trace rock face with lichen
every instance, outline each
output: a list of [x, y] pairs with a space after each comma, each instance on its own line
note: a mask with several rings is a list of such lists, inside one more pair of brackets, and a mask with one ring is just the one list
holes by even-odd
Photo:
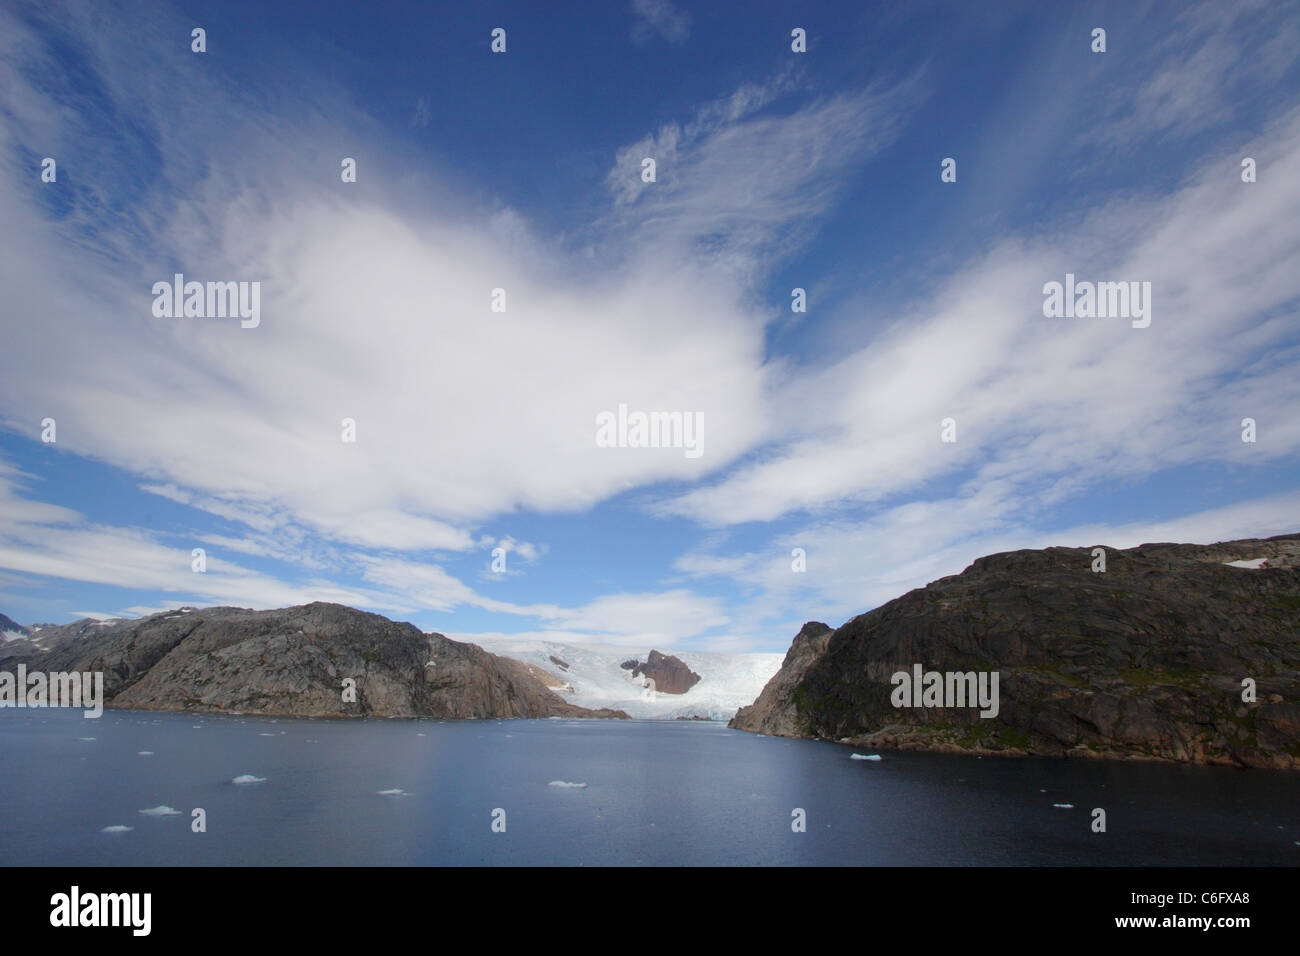
[[[1145, 759], [1300, 769], [1300, 534], [1206, 545], [1150, 544], [1126, 550], [1105, 549], [1106, 571], [1095, 573], [1092, 548], [1055, 548], [1010, 552], [980, 558], [960, 574], [942, 578], [832, 629], [820, 624], [805, 624], [779, 671], [752, 706], [740, 710], [729, 726], [761, 733], [842, 740], [863, 747]], [[911, 672], [917, 663], [926, 671], [999, 673], [998, 716], [981, 719], [976, 708], [894, 707], [894, 673]], [[1243, 700], [1243, 680], [1254, 681], [1254, 701]]]
[[[569, 704], [551, 691], [527, 666], [437, 634], [424, 634], [416, 626], [335, 604], [317, 603], [263, 612], [230, 607], [176, 610], [136, 620], [101, 623], [85, 621], [40, 631], [40, 641], [4, 658], [0, 666], [12, 672], [19, 661], [46, 671], [103, 671], [106, 703], [110, 707], [303, 716], [353, 716], [474, 718], [627, 717], [622, 711], [595, 711]], [[355, 681], [355, 700], [343, 694], [346, 680]]]

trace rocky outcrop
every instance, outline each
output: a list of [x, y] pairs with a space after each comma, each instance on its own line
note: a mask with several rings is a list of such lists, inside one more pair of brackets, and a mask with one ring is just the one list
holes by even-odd
[[[1093, 549], [1061, 548], [1003, 553], [978, 559], [966, 570], [904, 595], [833, 630], [805, 624], [779, 671], [752, 706], [740, 710], [730, 726], [761, 733], [840, 740], [862, 747], [1148, 759], [1300, 769], [1300, 535], [1206, 545], [1150, 544], [1126, 550], [1106, 549], [1106, 571], [1094, 572]], [[983, 719], [973, 707], [895, 707], [893, 675], [919, 666], [925, 671], [999, 674], [998, 715]], [[1255, 700], [1243, 700], [1243, 680], [1255, 682]], [[1228, 565], [1261, 559], [1267, 563], [1259, 568]]]
[[4, 614], [0, 614], [0, 641], [20, 639], [27, 637], [30, 633], [29, 628], [22, 626]]
[[679, 695], [685, 693], [701, 680], [701, 676], [692, 671], [683, 661], [673, 655], [666, 655], [652, 649], [646, 662], [633, 661], [625, 662], [621, 666], [626, 668], [630, 662], [633, 678], [644, 677], [653, 680], [655, 692]]
[[[40, 633], [42, 646], [3, 660], [6, 671], [20, 661], [47, 671], [103, 671], [106, 702], [112, 707], [305, 716], [429, 716], [457, 718], [627, 717], [620, 711], [592, 711], [568, 703], [552, 692], [523, 664], [493, 655], [476, 646], [421, 632], [413, 625], [334, 604], [316, 603], [286, 609], [258, 611], [228, 607], [179, 610], [107, 625], [84, 621]], [[355, 695], [345, 694], [346, 681], [354, 681]]]
[[780, 736], [800, 736], [803, 728], [793, 703], [793, 696], [806, 672], [825, 652], [833, 630], [822, 622], [808, 622], [801, 628], [785, 657], [780, 670], [766, 685], [753, 705], [739, 709], [729, 726]]

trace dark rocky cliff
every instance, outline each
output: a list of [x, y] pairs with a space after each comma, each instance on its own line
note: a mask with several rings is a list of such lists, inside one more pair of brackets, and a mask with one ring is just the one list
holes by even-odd
[[[102, 624], [86, 621], [40, 631], [40, 643], [12, 642], [2, 668], [13, 672], [19, 662], [44, 671], [103, 671], [106, 702], [111, 707], [308, 716], [429, 716], [457, 718], [627, 717], [620, 711], [594, 711], [569, 704], [548, 689], [526, 666], [436, 634], [426, 635], [414, 626], [335, 604], [317, 603], [265, 612], [225, 607], [166, 612], [138, 620]], [[343, 700], [343, 681], [355, 680], [355, 703]]]
[[[914, 748], [992, 753], [1136, 758], [1300, 769], [1300, 534], [1207, 545], [1151, 544], [1127, 550], [1106, 549], [1106, 572], [1092, 572], [1092, 548], [1054, 548], [997, 554], [979, 559], [963, 572], [910, 592], [831, 631], [820, 624], [805, 625], [780, 670], [753, 705], [739, 711], [730, 726], [761, 733], [843, 740], [861, 747]], [[997, 717], [981, 718], [974, 708], [895, 708], [891, 675], [915, 666], [942, 672], [998, 671], [1000, 704]], [[1226, 562], [1268, 557], [1267, 567], [1252, 569], [1227, 566]], [[1256, 681], [1256, 702], [1242, 700], [1245, 678]]]

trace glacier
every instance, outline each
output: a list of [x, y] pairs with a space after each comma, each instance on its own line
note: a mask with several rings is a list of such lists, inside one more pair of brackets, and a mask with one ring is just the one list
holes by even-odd
[[[778, 653], [718, 653], [679, 650], [655, 646], [661, 653], [675, 655], [702, 678], [684, 694], [649, 693], [619, 663], [634, 657], [643, 661], [652, 648], [551, 642], [537, 639], [479, 635], [459, 637], [449, 634], [452, 639], [471, 641], [489, 652], [541, 668], [565, 683], [551, 689], [570, 703], [584, 707], [618, 709], [637, 719], [703, 718], [720, 721], [729, 721], [739, 707], [751, 705], [771, 677], [778, 671], [785, 655]], [[554, 656], [569, 665], [566, 671], [553, 662]]]

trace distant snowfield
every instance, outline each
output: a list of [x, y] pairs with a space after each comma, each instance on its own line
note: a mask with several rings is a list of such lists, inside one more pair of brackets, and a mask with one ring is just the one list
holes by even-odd
[[[476, 638], [472, 641], [492, 653], [541, 667], [568, 685], [552, 689], [567, 701], [582, 707], [620, 709], [635, 718], [674, 719], [678, 717], [704, 717], [716, 720], [729, 720], [739, 707], [752, 704], [769, 679], [779, 670], [784, 655], [777, 653], [723, 654], [675, 650], [665, 647], [654, 647], [662, 653], [677, 656], [702, 678], [684, 695], [658, 693], [649, 697], [631, 673], [618, 667], [621, 662], [633, 658], [644, 661], [652, 649], [555, 643], [537, 640], [497, 637]], [[549, 659], [553, 656], [569, 665], [567, 672]]]

